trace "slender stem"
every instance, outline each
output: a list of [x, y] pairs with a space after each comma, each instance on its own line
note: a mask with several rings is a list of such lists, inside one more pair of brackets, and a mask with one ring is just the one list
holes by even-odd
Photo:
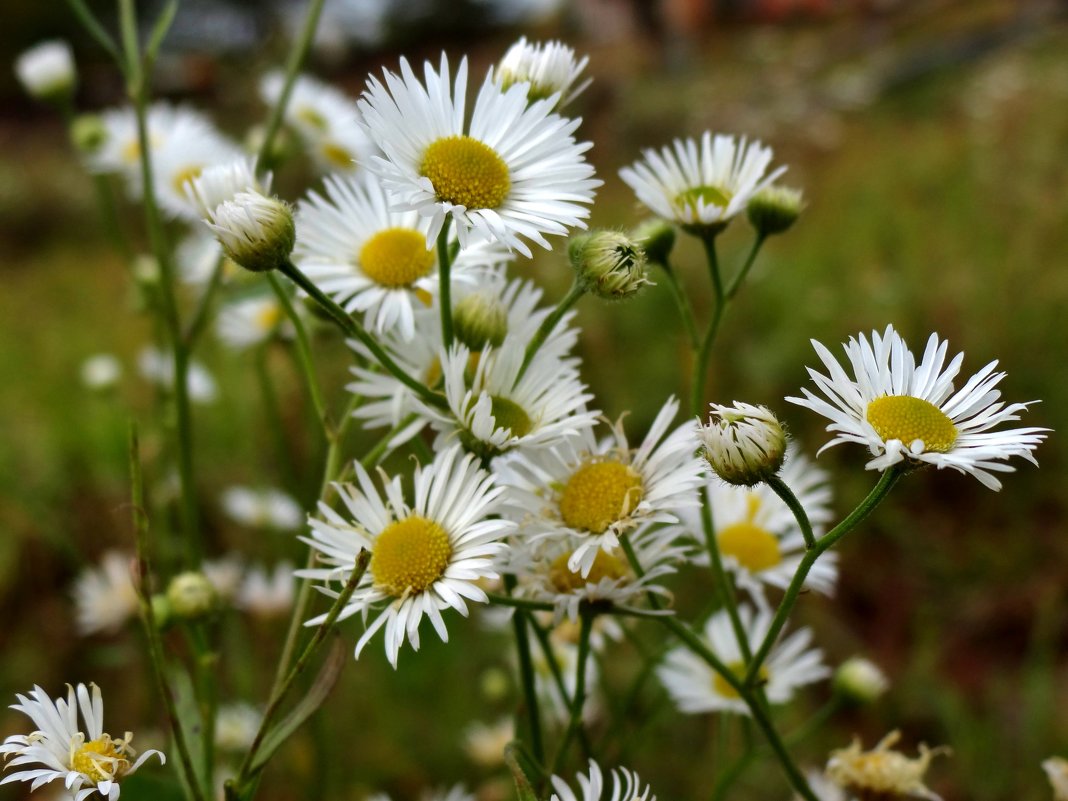
[[221, 284], [224, 271], [225, 257], [220, 255], [216, 261], [208, 282], [201, 294], [196, 308], [191, 319], [186, 328], [183, 338], [186, 347], [192, 350], [205, 329], [210, 318], [210, 313], [215, 295]]
[[186, 629], [194, 656], [194, 670], [196, 693], [202, 728], [202, 760], [204, 783], [207, 787], [213, 786], [216, 715], [218, 696], [214, 670], [219, 656], [212, 647], [201, 622], [191, 622]]
[[442, 339], [446, 351], [450, 350], [454, 340], [451, 298], [451, 271], [452, 257], [449, 246], [448, 237], [451, 218], [446, 217], [436, 240], [439, 274], [439, 297]]
[[580, 609], [580, 630], [576, 671], [575, 690], [572, 700], [569, 722], [562, 740], [548, 769], [549, 774], [555, 774], [556, 769], [567, 750], [576, 732], [581, 727], [582, 713], [586, 698], [586, 668], [590, 650], [590, 638], [595, 612], [584, 604]]
[[83, 0], [67, 0], [67, 4], [86, 30], [114, 59], [122, 72], [126, 74], [126, 64], [116, 44], [111, 36], [91, 11]]
[[327, 296], [290, 261], [286, 260], [281, 267], [281, 271], [324, 308], [345, 334], [359, 340], [372, 354], [381, 365], [428, 404], [441, 408], [449, 408], [446, 399], [406, 373], [367, 332], [364, 328]]
[[286, 65], [285, 77], [281, 92], [268, 120], [257, 158], [258, 169], [265, 170], [269, 168], [270, 155], [292, 93], [294, 85], [312, 44], [326, 0], [311, 0], [300, 35], [294, 43]]
[[287, 292], [273, 273], [267, 272], [266, 277], [278, 300], [295, 330], [298, 360], [320, 424], [325, 432], [330, 430], [331, 424], [321, 392], [311, 352], [310, 344], [306, 329]]
[[195, 801], [206, 801], [193, 761], [177, 711], [175, 700], [166, 675], [164, 654], [151, 602], [151, 588], [150, 583], [151, 569], [148, 540], [149, 523], [144, 504], [143, 479], [140, 457], [138, 433], [135, 424], [131, 424], [130, 435], [131, 507], [136, 536], [137, 564], [138, 581], [136, 585], [141, 621], [145, 632], [150, 660], [160, 695], [163, 700], [168, 724], [174, 739], [186, 785]]
[[747, 634], [742, 624], [738, 610], [737, 599], [734, 588], [724, 567], [715, 532], [711, 511], [709, 494], [705, 491], [701, 509], [702, 523], [714, 576], [723, 606], [727, 611], [736, 639], [746, 665], [752, 658], [751, 648]]
[[791, 489], [778, 475], [767, 478], [766, 482], [791, 510], [801, 530], [807, 550], [816, 546], [815, 537], [806, 511]]
[[666, 283], [671, 293], [690, 344], [691, 349], [695, 351], [700, 347], [701, 338], [697, 330], [691, 305], [683, 287], [670, 263], [665, 260], [662, 264], [663, 272], [666, 278]]
[[715, 304], [710, 321], [701, 342], [692, 368], [690, 410], [691, 416], [699, 414], [704, 398], [704, 392], [710, 354], [726, 306], [715, 241], [715, 233], [707, 232], [701, 236], [707, 256], [709, 271], [713, 286]]
[[[625, 554], [632, 568], [639, 579], [645, 576], [645, 571], [630, 540], [629, 536], [625, 535], [619, 538]], [[660, 600], [654, 593], [650, 591], [646, 595], [648, 601], [651, 607], [655, 610], [660, 610], [662, 607]]]
[[[526, 610], [518, 608], [513, 616], [513, 625], [520, 671], [520, 675], [524, 696], [524, 703], [529, 723], [532, 753], [539, 766], [544, 764], [545, 759], [538, 698], [536, 692], [534, 672], [527, 629], [528, 623]], [[515, 576], [505, 575], [505, 587], [510, 592], [515, 588]]]
[[739, 290], [750, 269], [755, 261], [757, 255], [766, 239], [766, 235], [758, 234], [752, 246], [744, 263], [731, 280], [725, 294], [727, 300], [733, 299]]
[[746, 687], [753, 686], [759, 675], [759, 671], [797, 601], [800, 592], [810, 570], [820, 556], [867, 517], [889, 492], [901, 477], [903, 471], [898, 467], [893, 467], [883, 472], [878, 482], [865, 499], [842, 521], [816, 542], [815, 546], [806, 552], [777, 610], [770, 626], [748, 669], [744, 681]]
[[523, 376], [537, 352], [565, 314], [582, 296], [586, 290], [576, 277], [565, 296], [541, 324], [528, 344], [521, 367], [516, 379], [517, 383]]
[[270, 371], [269, 359], [271, 342], [267, 342], [258, 347], [255, 358], [256, 374], [267, 420], [266, 427], [269, 431], [275, 452], [276, 460], [280, 467], [282, 478], [287, 490], [299, 496], [300, 481], [297, 476], [292, 455], [287, 440], [279, 403]]
[[793, 746], [801, 742], [827, 722], [836, 712], [842, 708], [841, 696], [835, 695], [809, 718], [795, 730], [787, 734], [784, 739], [787, 746]]

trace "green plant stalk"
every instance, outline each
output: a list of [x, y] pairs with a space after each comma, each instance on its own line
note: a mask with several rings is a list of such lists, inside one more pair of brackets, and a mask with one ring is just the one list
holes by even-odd
[[453, 320], [451, 298], [451, 273], [452, 257], [449, 246], [448, 237], [451, 217], [446, 217], [436, 240], [439, 275], [439, 298], [442, 339], [446, 353], [451, 349], [454, 341]]
[[734, 275], [726, 291], [725, 296], [727, 300], [732, 300], [739, 290], [744, 280], [747, 276], [759, 252], [767, 237], [766, 235], [758, 234], [755, 239], [746, 259], [742, 266]]
[[516, 384], [522, 378], [537, 352], [564, 315], [587, 291], [583, 285], [576, 276], [567, 293], [539, 327], [530, 341], [526, 349], [523, 362], [517, 375]]
[[257, 158], [257, 169], [264, 170], [268, 168], [271, 150], [278, 133], [298, 75], [305, 61], [314, 38], [325, 2], [325, 0], [311, 0], [299, 37], [295, 42], [287, 61], [284, 80], [281, 93], [269, 117]]
[[204, 783], [210, 788], [215, 784], [213, 780], [215, 764], [214, 750], [218, 696], [214, 673], [218, 656], [211, 645], [202, 623], [193, 621], [186, 627], [194, 656], [195, 689], [201, 720], [203, 745], [202, 750]]
[[816, 545], [815, 538], [807, 513], [793, 492], [777, 474], [765, 480], [766, 482], [791, 510], [804, 538], [806, 549], [810, 550]]
[[715, 304], [710, 321], [702, 339], [692, 368], [690, 410], [691, 417], [700, 414], [704, 397], [705, 386], [710, 355], [725, 308], [726, 303], [715, 242], [716, 232], [706, 232], [700, 236], [705, 249], [711, 281], [713, 286]]
[[[638, 578], [644, 577], [645, 573], [644, 569], [639, 560], [631, 542], [628, 536], [622, 535], [619, 539], [627, 559]], [[647, 592], [647, 599], [651, 607], [655, 610], [660, 610], [662, 606], [658, 597], [653, 592]], [[622, 614], [622, 609], [617, 612]]]
[[292, 455], [286, 438], [278, 399], [271, 376], [269, 364], [270, 342], [265, 342], [257, 348], [255, 359], [256, 374], [267, 419], [267, 425], [285, 486], [289, 492], [299, 496], [300, 484], [294, 469]]
[[287, 317], [295, 329], [298, 361], [319, 422], [325, 435], [327, 436], [332, 427], [321, 392], [311, 352], [310, 344], [306, 329], [286, 290], [273, 273], [266, 273], [267, 280], [283, 308]]
[[580, 631], [576, 672], [575, 692], [573, 697], [569, 721], [563, 737], [548, 770], [549, 774], [554, 774], [576, 733], [581, 726], [583, 708], [586, 698], [586, 667], [590, 652], [590, 638], [595, 612], [588, 606], [584, 604], [580, 608]]
[[895, 466], [883, 472], [878, 482], [865, 499], [842, 521], [816, 542], [815, 546], [806, 552], [776, 612], [768, 631], [750, 663], [744, 681], [746, 688], [754, 686], [760, 669], [783, 628], [797, 600], [807, 575], [818, 558], [865, 519], [886, 496], [904, 473], [900, 466]]
[[[540, 768], [544, 764], [545, 760], [539, 705], [535, 685], [535, 680], [527, 628], [527, 610], [518, 607], [513, 617], [513, 624], [524, 700], [530, 731], [532, 755]], [[506, 574], [504, 578], [505, 587], [510, 594], [515, 588], [515, 577]]]
[[661, 264], [667, 285], [675, 303], [682, 323], [692, 350], [697, 351], [701, 343], [701, 338], [697, 330], [691, 305], [677, 275], [669, 263], [666, 261]]
[[704, 493], [701, 509], [702, 523], [714, 577], [722, 604], [727, 611], [735, 637], [744, 660], [748, 664], [752, 658], [751, 646], [740, 618], [734, 588], [724, 567], [715, 532], [708, 493]]
[[86, 30], [104, 49], [113, 58], [126, 78], [126, 64], [120, 51], [114, 40], [104, 27], [94, 15], [83, 0], [67, 0], [67, 4]]
[[183, 336], [186, 347], [191, 351], [203, 333], [210, 318], [210, 313], [214, 298], [222, 281], [225, 259], [221, 254], [215, 264], [208, 282], [200, 297], [196, 308]]
[[136, 537], [137, 566], [138, 579], [136, 586], [141, 621], [145, 633], [151, 667], [164, 705], [167, 721], [179, 755], [179, 764], [185, 779], [185, 785], [193, 801], [205, 801], [205, 795], [201, 787], [177, 712], [174, 697], [166, 675], [164, 654], [151, 603], [151, 588], [150, 584], [151, 568], [148, 540], [149, 521], [144, 505], [143, 478], [136, 424], [131, 423], [129, 441], [129, 456], [131, 479], [131, 508]]
[[[572, 701], [572, 696], [568, 693], [563, 674], [550, 640], [548, 632], [538, 622], [532, 615], [528, 620], [528, 622], [537, 639], [541, 650], [551, 671], [555, 685], [566, 705], [570, 708]], [[580, 726], [578, 734], [583, 751], [588, 757], [591, 750], [585, 731]]]

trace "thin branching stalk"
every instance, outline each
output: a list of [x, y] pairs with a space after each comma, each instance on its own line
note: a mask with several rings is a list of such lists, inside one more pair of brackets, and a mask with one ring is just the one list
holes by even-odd
[[586, 698], [586, 669], [590, 651], [590, 637], [596, 613], [587, 604], [581, 604], [580, 609], [580, 630], [576, 671], [575, 690], [572, 700], [569, 721], [564, 735], [549, 767], [548, 772], [554, 774], [576, 733], [582, 725], [582, 713]]
[[711, 318], [703, 336], [693, 365], [691, 383], [690, 416], [698, 415], [702, 408], [710, 355], [726, 305], [715, 240], [716, 234], [710, 232], [702, 235], [701, 240], [705, 249], [710, 277], [713, 285], [714, 305]]
[[697, 329], [691, 304], [684, 288], [681, 284], [678, 276], [668, 261], [666, 259], [661, 265], [667, 286], [675, 303], [690, 346], [692, 351], [697, 351], [701, 343], [701, 337]]
[[792, 512], [804, 538], [806, 549], [811, 550], [816, 543], [812, 527], [806, 511], [793, 492], [779, 476], [775, 475], [765, 480], [773, 491], [779, 496]]
[[564, 315], [586, 292], [584, 285], [576, 277], [567, 293], [553, 310], [543, 321], [529, 342], [524, 355], [524, 359], [516, 379], [517, 383], [523, 376], [538, 351]]
[[267, 279], [286, 315], [295, 330], [298, 361], [319, 422], [325, 436], [330, 431], [332, 424], [329, 418], [322, 395], [312, 356], [309, 338], [305, 327], [287, 291], [273, 273], [267, 273]]
[[[535, 684], [535, 679], [528, 632], [528, 611], [518, 607], [513, 617], [513, 625], [523, 693], [524, 705], [529, 726], [532, 754], [539, 767], [544, 764], [545, 758], [539, 704]], [[510, 594], [515, 588], [515, 576], [506, 575], [504, 581], [506, 588]]]

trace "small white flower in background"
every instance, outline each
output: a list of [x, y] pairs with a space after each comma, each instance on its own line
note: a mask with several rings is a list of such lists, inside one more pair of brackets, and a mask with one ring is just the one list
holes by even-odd
[[38, 44], [20, 54], [15, 61], [15, 72], [24, 89], [33, 97], [44, 100], [57, 100], [73, 93], [77, 77], [72, 51], [69, 44], [63, 40], [50, 40]]
[[224, 258], [222, 280], [227, 281], [238, 275], [247, 275], [247, 273], [225, 257], [217, 238], [203, 226], [198, 226], [180, 241], [176, 250], [175, 259], [181, 279], [184, 283], [201, 291], [206, 288], [211, 279], [219, 260]]
[[876, 664], [862, 657], [852, 657], [841, 664], [836, 671], [833, 682], [835, 690], [847, 699], [857, 703], [872, 703], [885, 693], [889, 686], [889, 682], [885, 674]]
[[1068, 761], [1061, 757], [1054, 756], [1043, 761], [1041, 766], [1046, 773], [1052, 788], [1054, 801], [1068, 801]]
[[[154, 347], [148, 346], [141, 351], [138, 357], [138, 367], [142, 377], [159, 387], [172, 392], [174, 380], [174, 362], [172, 353], [165, 353]], [[187, 384], [190, 399], [195, 402], [209, 403], [217, 397], [217, 386], [210, 373], [198, 362], [190, 361], [188, 365]]]
[[267, 196], [255, 191], [243, 191], [212, 209], [205, 221], [218, 238], [226, 255], [239, 265], [253, 272], [262, 272], [276, 269], [288, 259], [295, 243], [295, 228], [292, 211], [286, 203], [273, 196]]
[[84, 636], [95, 633], [115, 633], [132, 617], [137, 614], [139, 602], [131, 572], [133, 555], [117, 551], [108, 551], [102, 556], [99, 566], [88, 568], [77, 577], [71, 590], [75, 605], [75, 620], [78, 633]]
[[223, 510], [231, 519], [240, 524], [252, 528], [267, 528], [285, 531], [296, 529], [302, 526], [305, 520], [305, 515], [299, 503], [289, 495], [280, 490], [272, 488], [252, 488], [234, 485], [223, 492], [220, 499]]
[[659, 216], [687, 227], [713, 230], [724, 227], [736, 215], [746, 210], [751, 198], [774, 181], [786, 170], [783, 166], [766, 175], [773, 156], [772, 150], [757, 141], [736, 140], [733, 136], [706, 131], [699, 142], [693, 139], [675, 140], [672, 147], [645, 150], [642, 159], [620, 170], [619, 175], [646, 207]]
[[708, 425], [699, 426], [698, 433], [705, 457], [714, 472], [726, 483], [742, 486], [753, 486], [777, 474], [784, 461], [787, 441], [786, 434], [775, 415], [765, 407], [735, 401], [733, 407], [712, 404]]
[[580, 83], [579, 78], [589, 62], [588, 55], [578, 60], [573, 49], [557, 41], [530, 43], [522, 36], [506, 53], [492, 74], [495, 82], [504, 91], [518, 83], [528, 84], [528, 100], [533, 101], [547, 99], [557, 94], [556, 108], [564, 106], [584, 91], [592, 81], [589, 77]]
[[565, 235], [571, 227], [584, 227], [596, 187], [602, 185], [583, 156], [590, 143], [577, 143], [572, 135], [582, 121], [565, 119], [553, 113], [547, 100], [528, 103], [525, 83], [502, 91], [487, 74], [475, 101], [470, 123], [465, 125], [468, 67], [464, 58], [450, 87], [448, 62], [443, 54], [438, 71], [428, 61], [424, 66], [425, 88], [404, 58], [400, 62], [401, 75], [384, 70], [384, 83], [373, 76], [359, 103], [369, 134], [386, 157], [373, 157], [367, 168], [379, 175], [397, 208], [415, 210], [428, 219], [427, 245], [432, 246], [447, 218], [454, 220], [461, 247], [488, 238], [530, 257], [529, 241], [551, 250], [545, 235]]
[[[581, 792], [578, 796], [564, 780], [555, 775], [550, 778], [554, 791], [549, 801], [599, 801], [605, 793], [605, 784], [602, 770], [596, 762], [590, 759], [588, 776], [580, 773], [576, 778]], [[637, 772], [622, 768], [616, 768], [611, 772], [612, 782], [611, 794], [606, 797], [612, 801], [656, 801], [656, 797], [648, 785], [643, 785]]]
[[239, 702], [221, 705], [218, 711], [215, 727], [215, 744], [221, 750], [236, 754], [246, 751], [254, 740], [262, 721], [263, 714], [260, 709], [250, 704]]
[[287, 561], [277, 563], [272, 572], [257, 565], [249, 568], [237, 592], [236, 607], [259, 617], [274, 617], [286, 615], [293, 605], [295, 587], [294, 572], [294, 565]]
[[273, 295], [247, 298], [223, 305], [219, 308], [216, 320], [216, 333], [220, 341], [234, 351], [240, 351], [264, 343], [278, 333], [287, 334], [292, 332], [291, 326], [287, 326], [288, 320], [284, 320], [285, 312], [279, 300]]
[[152, 154], [152, 165], [155, 191], [161, 209], [172, 217], [194, 223], [203, 217], [204, 213], [195, 196], [191, 194], [193, 184], [203, 172], [214, 167], [226, 166], [242, 158], [242, 150], [213, 126], [206, 125], [192, 126], [184, 134], [165, 137], [162, 143]]
[[118, 358], [108, 353], [100, 353], [87, 358], [82, 364], [80, 370], [81, 380], [87, 388], [98, 391], [104, 391], [112, 388], [117, 385], [122, 375], [122, 365]]
[[[670, 652], [656, 672], [678, 708], [684, 713], [695, 714], [718, 711], [728, 711], [749, 716], [750, 711], [735, 689], [703, 660], [681, 646]], [[758, 675], [769, 702], [778, 704], [790, 701], [798, 688], [826, 678], [830, 675], [830, 670], [823, 662], [822, 651], [811, 646], [812, 632], [807, 628], [801, 628], [774, 644]], [[745, 662], [727, 611], [723, 610], [713, 615], [705, 626], [703, 639], [713, 653], [739, 680], [746, 674]], [[739, 605], [738, 612], [751, 652], [757, 649], [770, 627], [773, 615], [770, 610], [755, 610], [745, 603]]]
[[881, 336], [873, 330], [870, 341], [861, 334], [843, 346], [855, 378], [851, 378], [827, 348], [813, 340], [813, 345], [828, 371], [827, 376], [809, 368], [809, 375], [826, 400], [803, 387], [803, 398], [787, 397], [788, 401], [804, 406], [832, 421], [826, 428], [836, 436], [820, 450], [848, 441], [867, 446], [873, 457], [864, 467], [882, 471], [903, 462], [911, 466], [928, 464], [972, 475], [990, 489], [999, 490], [1002, 485], [992, 472], [1012, 472], [1016, 468], [1003, 462], [1016, 455], [1038, 465], [1032, 452], [1046, 437], [1047, 428], [1030, 427], [991, 431], [1004, 422], [1015, 421], [1031, 403], [1003, 403], [996, 386], [1007, 374], [995, 371], [998, 361], [988, 363], [956, 392], [953, 381], [961, 370], [963, 352], [946, 365], [948, 343], [931, 334], [920, 364], [893, 327], [888, 325]]
[[236, 597], [241, 585], [245, 568], [241, 555], [235, 552], [220, 558], [203, 562], [201, 566], [201, 572], [208, 578], [222, 602], [230, 602]]
[[185, 185], [185, 193], [190, 203], [196, 206], [199, 218], [208, 217], [220, 204], [233, 199], [239, 192], [255, 192], [263, 194], [269, 193], [272, 181], [272, 174], [268, 172], [262, 179], [257, 176], [255, 159], [251, 156], [233, 159], [207, 167]]
[[[0, 785], [15, 781], [31, 782], [31, 791], [60, 778], [72, 801], [82, 801], [95, 793], [110, 801], [120, 798], [120, 781], [140, 767], [149, 757], [158, 756], [161, 763], [165, 762], [165, 755], [156, 750], [148, 750], [135, 760], [136, 752], [131, 746], [132, 734], [127, 731], [122, 738], [113, 738], [103, 731], [103, 707], [100, 689], [94, 684], [86, 685], [79, 683], [75, 688], [69, 685], [66, 699], [53, 700], [37, 685], [27, 696], [17, 694], [18, 703], [10, 707], [31, 718], [37, 729], [28, 735], [11, 735], [0, 746], [7, 767], [38, 766], [18, 770], [5, 777]], [[85, 728], [78, 725], [79, 711]]]
[[[487, 597], [478, 582], [498, 577], [494, 561], [507, 546], [502, 540], [515, 524], [488, 516], [496, 512], [503, 489], [495, 485], [493, 476], [478, 467], [475, 459], [456, 446], [440, 452], [428, 467], [416, 466], [413, 478], [414, 504], [405, 501], [399, 476], [387, 481], [384, 500], [360, 462], [353, 463], [358, 485], [335, 484], [344, 508], [342, 514], [320, 503], [321, 519], [311, 519], [312, 536], [301, 539], [316, 549], [327, 567], [297, 571], [298, 576], [327, 582], [324, 592], [336, 595], [329, 582], [347, 582], [361, 549], [371, 551], [370, 565], [338, 620], [360, 613], [366, 618], [372, 607], [385, 603], [358, 641], [355, 652], [357, 659], [370, 638], [385, 625], [385, 653], [395, 668], [400, 648], [407, 639], [417, 651], [420, 642], [419, 627], [425, 615], [443, 642], [449, 637], [441, 611], [451, 608], [467, 616], [467, 600], [485, 604]], [[307, 625], [318, 625], [325, 615], [308, 620]]]
[[895, 797], [907, 796], [935, 801], [941, 801], [941, 797], [924, 785], [924, 776], [932, 759], [937, 755], [950, 753], [950, 749], [944, 746], [932, 749], [920, 743], [918, 757], [910, 758], [891, 748], [900, 738], [900, 731], [893, 731], [887, 735], [870, 751], [863, 751], [859, 739], [855, 739], [848, 748], [832, 751], [825, 773], [831, 780], [851, 794], [862, 798], [875, 797]]
[[493, 768], [504, 764], [504, 749], [515, 737], [515, 727], [513, 717], [504, 717], [493, 723], [487, 724], [476, 721], [468, 725], [463, 731], [463, 748], [469, 759], [482, 767]]

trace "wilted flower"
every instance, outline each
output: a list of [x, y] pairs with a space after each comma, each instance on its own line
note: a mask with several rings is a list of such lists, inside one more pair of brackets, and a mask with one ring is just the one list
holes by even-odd
[[923, 779], [931, 761], [937, 755], [950, 752], [946, 746], [932, 749], [920, 743], [918, 757], [910, 758], [891, 748], [900, 738], [900, 732], [895, 730], [887, 735], [871, 751], [863, 752], [859, 739], [855, 739], [848, 748], [832, 751], [826, 770], [829, 778], [844, 789], [863, 798], [908, 796], [927, 799], [931, 801], [941, 801], [941, 797], [925, 786]]

